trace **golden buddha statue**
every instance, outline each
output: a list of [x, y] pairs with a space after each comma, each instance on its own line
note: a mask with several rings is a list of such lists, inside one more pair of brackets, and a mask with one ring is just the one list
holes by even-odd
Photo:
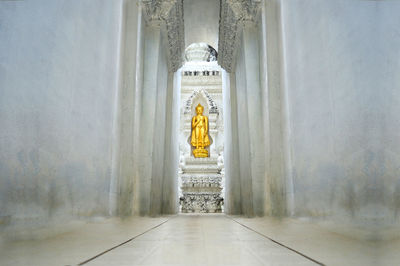
[[205, 116], [203, 116], [203, 111], [204, 109], [202, 105], [198, 104], [195, 109], [197, 114], [197, 115], [192, 118], [192, 128], [191, 145], [195, 147], [193, 151], [193, 155], [197, 158], [208, 157], [208, 151], [203, 147], [206, 147], [210, 145], [210, 141], [208, 135], [208, 118]]

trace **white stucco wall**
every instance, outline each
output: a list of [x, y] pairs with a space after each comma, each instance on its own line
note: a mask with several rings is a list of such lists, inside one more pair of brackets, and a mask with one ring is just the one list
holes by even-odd
[[283, 42], [285, 103], [287, 107], [287, 112], [285, 117], [288, 149], [286, 158], [288, 182], [294, 185], [287, 188], [293, 197], [292, 213], [297, 216], [326, 217], [368, 225], [394, 221], [393, 210], [398, 210], [398, 204], [399, 182], [398, 168], [399, 162], [399, 124], [397, 120], [399, 96], [398, 92], [399, 78], [399, 32], [400, 20], [397, 15], [400, 10], [400, 3], [396, 1], [323, 1], [316, 0], [300, 1], [282, 1], [281, 7]]
[[[306, 1], [272, 0], [266, 2], [258, 22], [244, 27], [241, 44], [237, 53], [236, 69], [230, 76], [230, 87], [225, 91], [226, 120], [226, 142], [225, 157], [227, 176], [227, 212], [251, 215], [287, 215], [335, 221], [372, 228], [378, 226], [398, 223], [400, 196], [398, 136], [399, 123], [397, 118], [399, 97], [397, 88], [399, 84], [399, 31], [400, 19], [395, 15], [400, 9], [400, 3], [393, 1], [328, 1], [310, 0]], [[264, 140], [264, 165], [255, 162], [263, 153], [256, 155], [258, 146], [254, 144], [258, 138]], [[252, 123], [264, 134], [256, 137], [255, 128], [246, 131]], [[255, 110], [258, 97], [262, 99], [261, 112]], [[260, 70], [259, 84], [251, 75], [255, 75]], [[252, 33], [253, 26], [259, 30], [259, 34]], [[260, 62], [256, 62], [253, 57], [258, 53]], [[259, 120], [265, 125], [259, 125], [254, 122]], [[249, 101], [250, 95], [259, 95]], [[261, 85], [260, 94], [256, 89]]]
[[[373, 184], [377, 184], [377, 188], [375, 196], [380, 202], [378, 216], [385, 224], [393, 224], [400, 225], [400, 121], [399, 117], [400, 111], [400, 50], [400, 30], [400, 18], [396, 15], [400, 10], [400, 3], [391, 3], [388, 1], [381, 4], [377, 12], [380, 22], [377, 26], [378, 30], [378, 44], [376, 54], [379, 64], [376, 68], [377, 74], [377, 78], [374, 97], [378, 101], [377, 106], [376, 119], [378, 120], [377, 127], [380, 133], [377, 141], [375, 144], [378, 148], [379, 152], [378, 154], [382, 159], [377, 166], [377, 174]], [[374, 161], [378, 161], [377, 157]]]
[[164, 28], [147, 26], [141, 13], [141, 8], [135, 0], [115, 1], [61, 1], [0, 2], [0, 96], [0, 122], [2, 129], [0, 133], [0, 225], [12, 228], [35, 228], [53, 223], [61, 225], [75, 219], [113, 215], [128, 216], [133, 214], [154, 215], [177, 212], [177, 180], [178, 150], [177, 121], [179, 114], [178, 87], [174, 85], [174, 75], [168, 71], [166, 38]]
[[0, 1], [0, 200], [0, 225], [14, 225], [27, 224], [36, 226], [54, 220], [65, 223], [72, 217], [90, 217], [109, 214], [109, 196], [112, 167], [111, 163], [114, 138], [113, 126], [115, 118], [116, 96], [118, 84], [119, 46], [122, 1], [95, 0], [91, 1], [58, 1]]

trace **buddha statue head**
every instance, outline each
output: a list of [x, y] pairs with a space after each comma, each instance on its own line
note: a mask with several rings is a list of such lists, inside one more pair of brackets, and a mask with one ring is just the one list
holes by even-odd
[[202, 115], [204, 110], [204, 108], [200, 103], [196, 106], [196, 110], [195, 108], [197, 115]]

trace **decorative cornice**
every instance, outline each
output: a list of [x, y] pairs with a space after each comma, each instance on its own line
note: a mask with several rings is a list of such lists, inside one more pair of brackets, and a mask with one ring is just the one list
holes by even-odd
[[184, 43], [184, 33], [183, 10], [183, 0], [142, 0], [144, 17], [147, 25], [157, 24], [159, 25], [164, 24], [167, 32], [166, 31], [168, 46], [168, 57], [169, 71], [174, 72], [178, 70], [181, 66], [183, 61]]
[[256, 23], [261, 6], [260, 4], [262, 0], [221, 0], [220, 14], [219, 31], [218, 62], [227, 72], [232, 72], [234, 69], [237, 50], [239, 39], [240, 28], [244, 22]]

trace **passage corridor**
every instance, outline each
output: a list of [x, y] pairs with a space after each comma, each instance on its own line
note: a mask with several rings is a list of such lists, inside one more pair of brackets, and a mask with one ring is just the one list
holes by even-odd
[[[0, 266], [34, 265], [47, 266], [86, 265], [92, 266], [162, 265], [263, 265], [397, 265], [399, 258], [394, 251], [400, 249], [400, 243], [392, 243], [379, 253], [378, 244], [372, 241], [360, 240], [329, 231], [315, 224], [292, 219], [258, 218], [248, 218], [218, 214], [183, 214], [155, 218], [139, 217], [123, 220], [115, 218], [95, 221], [84, 224], [79, 224], [64, 233], [60, 232], [46, 238], [39, 239], [33, 232], [24, 232], [24, 238], [30, 233], [31, 240], [11, 241], [0, 241]], [[43, 237], [43, 232], [39, 232], [41, 237]]]

